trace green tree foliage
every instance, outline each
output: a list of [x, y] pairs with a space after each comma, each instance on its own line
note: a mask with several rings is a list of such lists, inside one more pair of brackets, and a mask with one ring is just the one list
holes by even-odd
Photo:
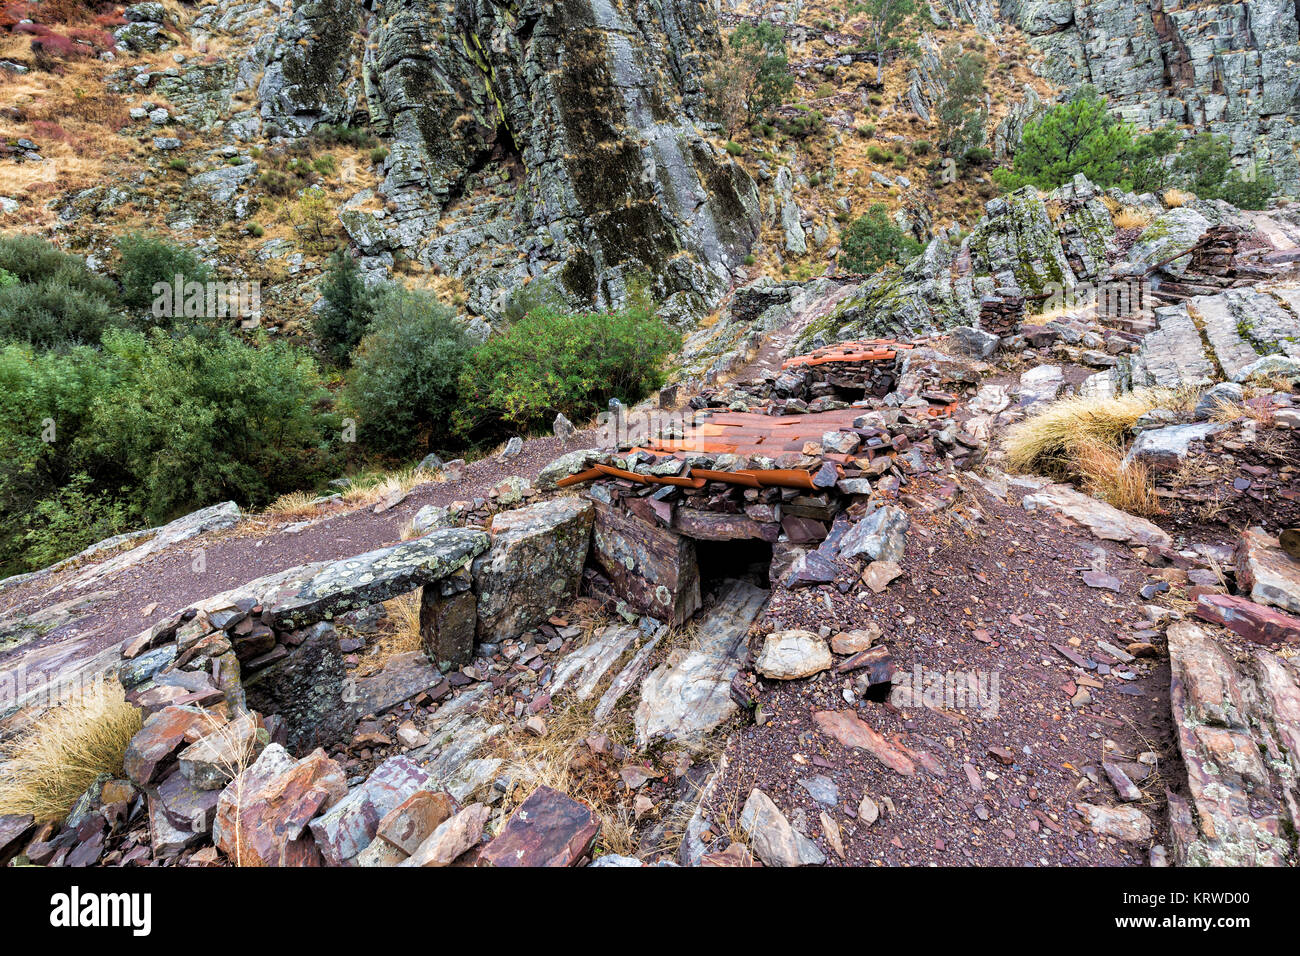
[[0, 444], [7, 452], [0, 460], [0, 565], [7, 573], [41, 566], [131, 524], [154, 524], [230, 497], [245, 505], [262, 505], [278, 494], [311, 485], [336, 471], [332, 443], [339, 432], [316, 366], [306, 352], [287, 343], [249, 344], [222, 330], [199, 338], [110, 328], [100, 349], [77, 345], [62, 351], [36, 351], [24, 343], [0, 348]]
[[639, 301], [624, 310], [576, 314], [543, 308], [532, 312], [500, 334], [491, 337], [473, 353], [462, 377], [456, 419], [460, 435], [475, 440], [491, 440], [549, 425], [558, 412], [577, 422], [604, 408], [611, 397], [632, 403], [663, 383], [663, 359], [680, 344], [680, 337], [655, 316], [649, 302]]
[[861, 14], [866, 20], [866, 35], [871, 49], [877, 54], [876, 85], [883, 83], [883, 66], [884, 52], [892, 44], [897, 44], [905, 38], [904, 21], [916, 11], [915, 0], [864, 0], [853, 7], [853, 12]]
[[366, 286], [357, 262], [346, 249], [340, 249], [331, 254], [321, 287], [323, 306], [313, 321], [313, 329], [319, 347], [328, 360], [339, 366], [348, 364], [350, 354], [363, 337], [373, 315], [375, 295]]
[[1080, 173], [1102, 188], [1118, 187], [1126, 190], [1157, 191], [1173, 184], [1169, 158], [1177, 145], [1178, 133], [1171, 126], [1140, 135], [1133, 127], [1110, 114], [1106, 100], [1090, 87], [1082, 87], [1074, 96], [1026, 124], [1011, 170], [995, 170], [994, 177], [1008, 191], [1030, 183], [1043, 191], [1058, 187]]
[[748, 64], [753, 76], [745, 98], [745, 106], [748, 117], [753, 118], [780, 104], [793, 88], [795, 78], [790, 74], [783, 33], [773, 24], [766, 22], [755, 24], [747, 21], [740, 24], [729, 38], [732, 52], [743, 62]]
[[354, 353], [344, 400], [358, 419], [358, 438], [364, 446], [383, 455], [412, 456], [443, 447], [449, 439], [452, 411], [457, 403], [457, 383], [473, 345], [452, 311], [428, 295], [393, 286], [383, 289], [375, 299], [370, 327]]
[[891, 222], [887, 208], [881, 203], [871, 205], [865, 214], [854, 221], [842, 235], [838, 262], [840, 266], [850, 272], [864, 274], [873, 273], [889, 262], [904, 263], [919, 253], [922, 245]]
[[[154, 290], [157, 283], [172, 285], [180, 275], [183, 282], [207, 282], [212, 276], [210, 268], [188, 249], [172, 244], [157, 236], [140, 233], [129, 233], [118, 241], [119, 260], [117, 272], [122, 287], [121, 302], [124, 307], [138, 313], [149, 313], [157, 295]], [[160, 324], [171, 325], [172, 319], [165, 316], [151, 316], [155, 320], [161, 320]]]
[[942, 148], [951, 156], [964, 160], [968, 151], [980, 146], [984, 140], [987, 112], [985, 102], [987, 62], [982, 54], [971, 50], [963, 50], [955, 44], [945, 48], [940, 64], [939, 79], [944, 91], [935, 105], [935, 117], [939, 130], [939, 141]]
[[1203, 199], [1222, 199], [1244, 209], [1262, 209], [1275, 191], [1276, 183], [1271, 173], [1261, 172], [1254, 166], [1241, 170], [1232, 170], [1231, 153], [1228, 141], [1222, 137], [1206, 133], [1200, 133], [1186, 141], [1172, 164], [1172, 178], [1178, 185]]
[[1224, 138], [1202, 132], [1180, 143], [1177, 131], [1169, 126], [1142, 135], [1109, 113], [1105, 99], [1087, 86], [1065, 103], [1058, 104], [1034, 121], [1027, 123], [1011, 169], [995, 170], [994, 177], [1008, 191], [1030, 183], [1043, 191], [1058, 187], [1080, 173], [1102, 188], [1157, 192], [1175, 185], [1204, 199], [1222, 199], [1245, 209], [1262, 209], [1277, 187], [1273, 176], [1253, 166], [1233, 171], [1230, 146]]
[[82, 258], [64, 253], [46, 241], [34, 236], [10, 235], [0, 237], [0, 274], [9, 277], [0, 282], [0, 341], [26, 342], [38, 348], [54, 348], [76, 343], [95, 343], [105, 329], [123, 322], [119, 313], [117, 288], [110, 279], [93, 273]]

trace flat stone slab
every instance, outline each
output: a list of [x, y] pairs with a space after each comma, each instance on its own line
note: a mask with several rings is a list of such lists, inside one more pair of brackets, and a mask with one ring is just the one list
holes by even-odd
[[641, 632], [639, 628], [627, 625], [610, 626], [594, 636], [588, 644], [572, 652], [555, 665], [548, 693], [554, 698], [573, 681], [572, 694], [578, 700], [587, 700], [595, 691], [609, 671], [631, 647]]
[[730, 683], [739, 671], [746, 650], [747, 630], [766, 604], [769, 592], [745, 582], [731, 580], [720, 594], [716, 604], [703, 614], [692, 647], [671, 651], [666, 662], [654, 670], [642, 683], [641, 700], [634, 714], [637, 745], [642, 748], [658, 737], [670, 739], [694, 739], [711, 732], [740, 709], [730, 695]]
[[1238, 587], [1257, 604], [1272, 606], [1293, 614], [1300, 614], [1300, 563], [1282, 550], [1278, 540], [1259, 527], [1248, 529], [1239, 537], [1235, 558]]
[[263, 619], [281, 629], [300, 628], [350, 610], [375, 604], [445, 578], [488, 549], [489, 537], [483, 532], [464, 527], [434, 530], [423, 537], [330, 563], [307, 580], [296, 593], [283, 597], [263, 614]]
[[[1172, 545], [1172, 540], [1168, 534], [1150, 521], [1123, 511], [1065, 485], [1043, 482], [1023, 498], [1023, 507], [1030, 511], [1043, 508], [1060, 513], [1082, 525], [1097, 538], [1140, 545]], [[1013, 478], [1012, 483], [1022, 486], [1028, 483]]]
[[1199, 422], [1190, 424], [1175, 425], [1143, 431], [1137, 438], [1124, 459], [1124, 466], [1139, 462], [1154, 470], [1173, 470], [1186, 458], [1191, 442], [1201, 441], [1224, 429], [1227, 425], [1210, 422]]
[[587, 805], [549, 787], [539, 787], [515, 811], [495, 839], [482, 851], [481, 862], [486, 865], [502, 867], [566, 867], [576, 865], [590, 850], [600, 830], [600, 821]]
[[357, 715], [378, 715], [439, 684], [444, 678], [442, 673], [421, 650], [392, 656], [379, 672], [355, 681]]

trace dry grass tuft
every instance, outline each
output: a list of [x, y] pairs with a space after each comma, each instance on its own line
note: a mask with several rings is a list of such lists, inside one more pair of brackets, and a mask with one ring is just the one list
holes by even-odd
[[358, 677], [368, 676], [381, 670], [388, 660], [395, 656], [421, 650], [420, 624], [421, 590], [415, 591], [389, 600], [383, 605], [387, 615], [384, 628], [374, 646], [373, 652], [366, 655], [356, 673]]
[[622, 797], [631, 800], [631, 795], [615, 789], [618, 774], [586, 746], [586, 737], [602, 733], [614, 741], [628, 736], [626, 727], [618, 725], [618, 716], [598, 727], [593, 723], [592, 713], [596, 700], [571, 704], [546, 716], [547, 733], [540, 738], [518, 728], [501, 740], [499, 755], [505, 759], [504, 774], [516, 784], [506, 796], [507, 812], [539, 787], [547, 786], [586, 803], [602, 821], [596, 847], [597, 854], [637, 855], [639, 846], [636, 818], [630, 806], [620, 801]]
[[1114, 216], [1114, 226], [1118, 229], [1124, 229], [1145, 228], [1153, 220], [1154, 216], [1150, 210], [1125, 207]]
[[1162, 195], [1162, 199], [1167, 208], [1172, 209], [1179, 208], [1196, 199], [1196, 196], [1192, 193], [1177, 189], [1169, 189]]
[[436, 472], [424, 471], [417, 474], [415, 465], [392, 473], [354, 477], [352, 486], [345, 490], [342, 495], [342, 500], [349, 505], [366, 506], [375, 504], [400, 493], [408, 493], [414, 488], [423, 484], [441, 482], [446, 480], [444, 472]]
[[141, 712], [126, 701], [121, 685], [98, 683], [82, 695], [49, 711], [9, 747], [0, 782], [0, 814], [31, 814], [39, 821], [62, 820], [101, 773], [122, 776], [124, 753], [131, 739], [142, 727]]
[[1129, 513], [1146, 516], [1160, 514], [1163, 510], [1147, 467], [1139, 462], [1134, 462], [1125, 467], [1123, 463], [1124, 455], [1114, 446], [1095, 443], [1083, 443], [1074, 447], [1074, 460], [1085, 492]]
[[1009, 466], [1015, 471], [1046, 474], [1060, 479], [1079, 475], [1076, 448], [1083, 446], [1107, 446], [1117, 450], [1122, 448], [1129, 429], [1144, 414], [1157, 408], [1184, 409], [1190, 400], [1189, 393], [1166, 389], [1140, 389], [1112, 398], [1070, 398], [1055, 402], [1042, 411], [1011, 428], [1004, 441]]
[[284, 520], [303, 520], [317, 515], [320, 510], [320, 503], [315, 495], [304, 491], [296, 491], [282, 495], [270, 504], [263, 513], [266, 517]]

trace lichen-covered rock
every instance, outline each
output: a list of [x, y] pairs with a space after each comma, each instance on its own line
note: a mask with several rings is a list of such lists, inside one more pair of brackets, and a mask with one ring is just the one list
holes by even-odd
[[473, 566], [474, 590], [478, 598], [478, 639], [495, 643], [512, 637], [545, 620], [566, 601], [576, 595], [589, 544], [594, 516], [592, 503], [575, 498], [560, 498], [497, 514], [492, 521], [492, 546]]
[[305, 626], [347, 611], [378, 603], [447, 577], [487, 549], [489, 542], [487, 535], [474, 529], [446, 528], [432, 531], [420, 538], [329, 563], [292, 593], [281, 595], [263, 614], [263, 619], [281, 629]]
[[[621, 303], [636, 279], [647, 277], [656, 296], [696, 312], [720, 296], [758, 233], [758, 194], [747, 173], [696, 131], [704, 110], [702, 76], [720, 45], [713, 10], [702, 0], [661, 0], [635, 8], [622, 0], [571, 0], [544, 4], [531, 0], [516, 9], [478, 0], [442, 5], [419, 0], [381, 8], [363, 61], [366, 101], [375, 125], [393, 140], [379, 192], [395, 210], [386, 223], [395, 244], [465, 280], [470, 310], [498, 316], [516, 290], [528, 282], [528, 298], [573, 304]], [[471, 207], [458, 203], [471, 185], [487, 188]], [[453, 209], [452, 227], [433, 228]]]
[[292, 647], [284, 658], [243, 678], [243, 688], [249, 706], [263, 713], [280, 715], [287, 723], [289, 745], [299, 752], [310, 747], [337, 743], [349, 736], [358, 716], [351, 695], [352, 687], [345, 668], [336, 630], [329, 622], [319, 622], [291, 634]]
[[753, 668], [766, 678], [786, 680], [808, 677], [830, 668], [833, 662], [829, 647], [817, 634], [804, 630], [785, 630], [768, 634]]

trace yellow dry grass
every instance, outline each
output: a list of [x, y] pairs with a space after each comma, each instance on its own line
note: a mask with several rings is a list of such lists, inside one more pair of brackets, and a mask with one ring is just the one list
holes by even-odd
[[518, 727], [498, 744], [498, 755], [505, 759], [505, 776], [517, 784], [506, 796], [505, 807], [510, 810], [541, 786], [551, 787], [587, 804], [600, 819], [601, 827], [596, 846], [596, 852], [636, 856], [638, 848], [637, 822], [631, 808], [615, 799], [616, 772], [607, 768], [590, 753], [585, 741], [590, 736], [601, 733], [614, 741], [625, 742], [630, 735], [626, 726], [616, 716], [597, 728], [592, 717], [595, 700], [573, 703], [546, 716], [547, 732], [540, 738]]
[[421, 591], [417, 590], [383, 603], [387, 615], [386, 623], [371, 652], [366, 655], [357, 670], [356, 676], [363, 677], [379, 672], [392, 657], [421, 650], [420, 623]]
[[424, 484], [442, 482], [447, 479], [442, 471], [423, 471], [417, 473], [415, 465], [392, 472], [357, 476], [352, 478], [352, 485], [342, 493], [342, 499], [346, 504], [364, 506], [375, 504], [400, 493], [408, 493], [414, 488]]
[[1145, 228], [1155, 218], [1149, 210], [1137, 209], [1126, 206], [1114, 215], [1114, 226], [1119, 229]]
[[1074, 448], [1074, 461], [1082, 483], [1083, 491], [1131, 514], [1149, 516], [1162, 513], [1161, 505], [1148, 469], [1138, 461], [1124, 466], [1124, 454], [1114, 446], [1096, 443], [1081, 443]]
[[1039, 413], [1012, 427], [1003, 441], [1009, 465], [1013, 471], [1044, 474], [1060, 478], [1077, 476], [1079, 472], [1076, 450], [1082, 446], [1097, 445], [1120, 449], [1129, 430], [1141, 415], [1158, 408], [1177, 409], [1186, 407], [1191, 398], [1189, 393], [1166, 389], [1138, 389], [1113, 398], [1070, 398], [1055, 402]]
[[1196, 196], [1192, 193], [1174, 188], [1168, 190], [1162, 195], [1162, 199], [1167, 208], [1172, 209], [1179, 208], [1196, 199]]
[[79, 696], [54, 707], [6, 749], [7, 760], [0, 775], [0, 814], [32, 814], [39, 822], [64, 819], [78, 799], [101, 773], [122, 776], [124, 754], [131, 739], [142, 726], [141, 712], [126, 701], [122, 687], [115, 683], [98, 682]]

